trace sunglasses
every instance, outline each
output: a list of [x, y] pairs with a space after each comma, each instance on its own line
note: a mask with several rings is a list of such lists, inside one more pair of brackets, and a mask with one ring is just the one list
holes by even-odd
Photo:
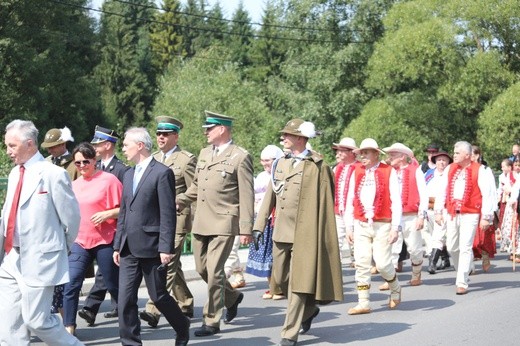
[[92, 162], [89, 160], [83, 160], [81, 161], [76, 161], [74, 162], [75, 166], [80, 167], [82, 165], [84, 165], [85, 166], [90, 164]]
[[175, 132], [156, 132], [156, 136], [158, 137], [162, 136], [161, 135], [165, 137], [169, 137], [170, 135], [174, 133]]

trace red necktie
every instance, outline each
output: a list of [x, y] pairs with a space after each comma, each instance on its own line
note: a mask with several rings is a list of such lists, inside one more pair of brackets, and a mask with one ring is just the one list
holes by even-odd
[[14, 231], [16, 223], [16, 219], [20, 197], [23, 181], [25, 168], [22, 164], [19, 169], [20, 169], [20, 174], [18, 183], [13, 197], [13, 201], [11, 207], [8, 220], [6, 236], [4, 244], [4, 250], [7, 255], [13, 247], [13, 243]]

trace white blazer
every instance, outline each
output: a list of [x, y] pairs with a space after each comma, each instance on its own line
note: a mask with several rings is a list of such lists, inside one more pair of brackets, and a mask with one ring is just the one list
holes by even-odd
[[[38, 161], [26, 168], [24, 175], [24, 182], [20, 197], [17, 223], [20, 251], [20, 270], [23, 275], [26, 284], [33, 286], [50, 286], [62, 284], [69, 281], [68, 269], [68, 251], [78, 233], [80, 218], [79, 205], [72, 190], [71, 181], [69, 175], [64, 169], [46, 161], [39, 151], [34, 158]], [[16, 177], [19, 167], [15, 166], [9, 176], [6, 200], [2, 212], [0, 244], [0, 264], [5, 252], [3, 246], [5, 236], [7, 220], [17, 183]]]

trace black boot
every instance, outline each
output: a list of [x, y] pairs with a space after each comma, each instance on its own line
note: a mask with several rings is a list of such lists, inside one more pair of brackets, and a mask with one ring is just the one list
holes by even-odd
[[441, 265], [437, 267], [438, 270], [449, 269], [451, 265], [450, 263], [448, 251], [447, 250], [444, 246], [440, 254], [442, 261], [441, 260]]
[[431, 274], [435, 274], [436, 272], [437, 264], [439, 257], [441, 253], [441, 250], [434, 248], [431, 253], [429, 257], [429, 263], [428, 272]]

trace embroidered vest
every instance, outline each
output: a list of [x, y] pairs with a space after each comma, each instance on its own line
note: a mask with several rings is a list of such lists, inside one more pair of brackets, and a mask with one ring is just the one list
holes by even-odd
[[[350, 164], [346, 172], [345, 169], [346, 165], [344, 163], [340, 163], [336, 168], [335, 177], [335, 190], [334, 211], [336, 215], [340, 215], [340, 205], [343, 213], [345, 210], [345, 206], [348, 190], [350, 179], [354, 170], [356, 163]], [[344, 190], [340, 191], [342, 183], [344, 183]]]
[[480, 164], [473, 161], [469, 166], [464, 169], [466, 176], [464, 193], [462, 201], [454, 200], [453, 195], [455, 174], [462, 169], [456, 164], [451, 164], [448, 173], [448, 183], [446, 195], [446, 208], [449, 214], [453, 216], [455, 215], [457, 210], [461, 213], [472, 213], [477, 214], [481, 212], [482, 202], [482, 195], [478, 183], [478, 176]]
[[419, 193], [417, 185], [416, 176], [416, 170], [420, 168], [415, 165], [409, 165], [402, 170], [402, 188], [401, 193], [402, 201], [403, 213], [417, 212], [419, 206], [420, 200]]
[[[384, 163], [380, 163], [378, 168], [375, 170], [374, 174], [376, 186], [376, 192], [374, 202], [374, 221], [383, 220], [387, 221], [391, 219], [392, 215], [391, 210], [391, 205], [389, 185], [390, 175], [392, 167]], [[360, 199], [361, 185], [362, 181], [364, 181], [365, 174], [365, 170], [364, 166], [360, 165], [355, 168], [355, 188], [353, 205], [354, 203], [354, 219], [365, 222], [368, 221], [365, 215], [364, 209]]]

